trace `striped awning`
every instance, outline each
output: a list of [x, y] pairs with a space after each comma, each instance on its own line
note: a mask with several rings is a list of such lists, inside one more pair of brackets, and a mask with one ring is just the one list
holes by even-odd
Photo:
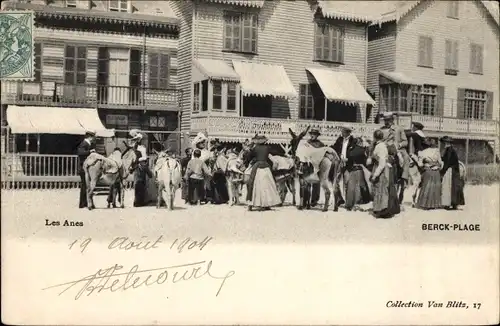
[[413, 80], [404, 74], [400, 72], [379, 71], [380, 76], [384, 77], [395, 83], [402, 84], [413, 85], [417, 85], [418, 83], [414, 80]]
[[20, 106], [9, 105], [7, 109], [7, 122], [9, 126], [14, 134], [64, 134], [83, 135], [87, 131], [94, 131], [100, 137], [110, 137], [114, 136], [114, 130], [105, 128], [100, 120], [96, 109], [80, 108], [46, 107]]
[[374, 105], [375, 102], [362, 86], [354, 73], [342, 71], [336, 71], [328, 69], [318, 68], [307, 68], [306, 70], [310, 72], [316, 80], [327, 99], [331, 101], [337, 101], [351, 103], [362, 103]]
[[291, 98], [297, 97], [297, 93], [293, 85], [288, 76], [284, 67], [280, 65], [274, 65], [239, 61], [233, 60], [233, 67], [240, 77], [241, 83], [241, 88], [244, 95], [265, 96], [269, 96]]
[[193, 62], [194, 66], [208, 79], [209, 79], [238, 82], [240, 81], [240, 77], [235, 70], [222, 60], [208, 59], [201, 58], [199, 59], [194, 59]]

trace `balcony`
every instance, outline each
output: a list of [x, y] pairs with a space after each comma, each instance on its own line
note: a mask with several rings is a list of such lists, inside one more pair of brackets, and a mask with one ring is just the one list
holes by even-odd
[[[328, 121], [303, 120], [229, 116], [224, 116], [211, 113], [209, 116], [191, 116], [191, 132], [206, 131], [210, 137], [218, 138], [222, 141], [239, 142], [252, 137], [257, 133], [266, 135], [271, 143], [288, 143], [290, 139], [288, 129], [290, 128], [296, 132], [300, 132], [309, 126], [320, 129], [322, 133], [320, 139], [328, 144], [332, 144], [340, 134], [341, 127], [345, 125], [352, 126], [354, 135], [372, 137], [373, 133], [381, 125], [370, 123], [363, 123]], [[449, 117], [438, 117], [414, 114], [399, 116], [397, 123], [405, 128], [410, 128], [412, 121], [418, 121], [425, 125], [425, 134], [436, 137], [446, 134], [453, 137], [460, 137], [472, 139], [479, 139], [492, 140], [498, 137], [499, 126], [498, 121], [488, 120], [468, 120]]]
[[2, 104], [7, 104], [41, 106], [86, 107], [109, 108], [139, 110], [149, 110], [178, 111], [181, 91], [174, 89], [156, 89], [124, 86], [82, 85], [70, 85], [61, 83], [47, 82], [19, 82], [3, 81], [1, 86], [2, 100]]

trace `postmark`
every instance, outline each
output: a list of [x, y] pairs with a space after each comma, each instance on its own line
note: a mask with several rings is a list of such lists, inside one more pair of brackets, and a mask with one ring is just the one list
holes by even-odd
[[34, 77], [34, 40], [33, 36], [34, 18], [34, 13], [30, 11], [5, 11], [0, 13], [0, 78], [3, 80], [32, 80]]

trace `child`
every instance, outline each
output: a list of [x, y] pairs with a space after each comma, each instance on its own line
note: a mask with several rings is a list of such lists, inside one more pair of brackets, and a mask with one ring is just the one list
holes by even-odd
[[204, 180], [206, 176], [210, 176], [211, 174], [205, 162], [201, 160], [201, 151], [198, 149], [196, 149], [193, 154], [193, 158], [189, 161], [186, 168], [185, 179], [188, 183], [188, 203], [198, 205], [205, 196], [204, 191]]

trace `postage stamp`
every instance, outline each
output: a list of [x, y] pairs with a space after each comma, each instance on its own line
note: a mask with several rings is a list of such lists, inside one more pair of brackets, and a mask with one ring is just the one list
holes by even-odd
[[34, 40], [33, 36], [34, 18], [34, 13], [29, 11], [6, 11], [0, 13], [0, 78], [3, 80], [29, 80], [34, 78]]

